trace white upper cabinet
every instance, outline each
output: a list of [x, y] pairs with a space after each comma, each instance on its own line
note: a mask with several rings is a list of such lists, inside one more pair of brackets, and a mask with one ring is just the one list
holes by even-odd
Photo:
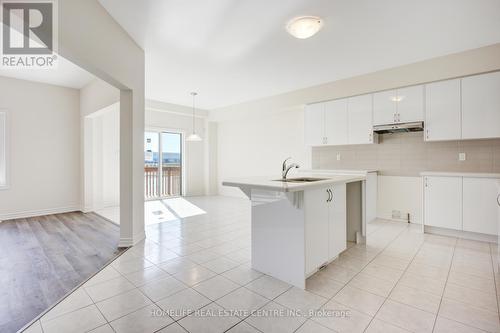
[[406, 122], [423, 121], [424, 117], [424, 94], [423, 85], [415, 86], [380, 92], [373, 94], [373, 125], [381, 125]]
[[485, 234], [496, 235], [498, 230], [497, 215], [498, 211], [497, 204], [498, 188], [497, 179], [483, 178], [475, 178], [463, 177], [463, 230]]
[[457, 140], [461, 139], [461, 84], [460, 79], [456, 79], [428, 84], [426, 86], [425, 98], [426, 102], [425, 115], [425, 141]]
[[374, 142], [373, 133], [373, 129], [372, 94], [368, 95], [364, 95], [348, 98], [348, 144], [370, 144]]
[[347, 99], [340, 99], [338, 100], [331, 101], [324, 103], [325, 107], [325, 130], [326, 144], [331, 145], [343, 145], [348, 144], [348, 103]]
[[397, 122], [404, 123], [409, 122], [424, 121], [424, 88], [423, 84], [418, 86], [414, 86], [403, 88], [397, 90]]
[[500, 72], [493, 73], [468, 77], [462, 79], [462, 139], [468, 139], [487, 138], [500, 137]]
[[314, 104], [306, 105], [305, 110], [305, 141], [306, 145], [315, 146], [320, 145], [325, 143], [325, 120], [324, 103], [318, 103]]
[[391, 124], [396, 122], [397, 107], [397, 90], [390, 90], [388, 91], [379, 92], [373, 94], [373, 125], [380, 125]]

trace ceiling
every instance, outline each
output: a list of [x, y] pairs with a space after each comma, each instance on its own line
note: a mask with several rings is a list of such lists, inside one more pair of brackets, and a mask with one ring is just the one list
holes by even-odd
[[[57, 65], [55, 68], [47, 69], [18, 68], [18, 67], [11, 69], [4, 67], [0, 67], [0, 76], [2, 76], [31, 81], [46, 83], [71, 88], [80, 89], [95, 78], [93, 75], [61, 56], [57, 54]], [[22, 39], [24, 36], [19, 32], [13, 30], [11, 37]]]
[[[184, 105], [191, 104], [189, 91], [199, 91], [198, 106], [208, 109], [226, 106], [418, 61], [500, 42], [500, 0], [422, 0], [418, 1], [400, 0], [253, 0], [249, 1], [225, 0], [98, 0], [146, 52], [146, 98]], [[295, 39], [287, 34], [285, 27], [287, 20], [300, 15], [318, 15], [324, 19], [324, 27], [316, 36], [305, 40]]]
[[0, 68], [0, 76], [10, 77], [25, 80], [45, 83], [78, 89], [83, 87], [94, 79], [94, 76], [68, 60], [58, 55], [58, 64], [56, 68], [52, 69], [30, 69], [22, 68], [10, 69]]

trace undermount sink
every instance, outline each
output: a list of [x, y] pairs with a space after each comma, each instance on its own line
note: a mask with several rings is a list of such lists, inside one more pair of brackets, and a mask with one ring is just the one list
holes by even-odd
[[327, 178], [318, 178], [304, 177], [302, 178], [293, 178], [283, 179], [273, 180], [276, 181], [293, 183], [301, 183], [314, 182], [318, 181], [327, 180]]

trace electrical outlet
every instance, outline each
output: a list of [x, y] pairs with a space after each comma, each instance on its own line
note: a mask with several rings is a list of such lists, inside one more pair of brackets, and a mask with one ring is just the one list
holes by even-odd
[[466, 153], [459, 153], [459, 161], [465, 161], [466, 159]]
[[340, 161], [341, 159], [341, 154], [339, 153], [337, 153], [336, 157], [337, 161]]

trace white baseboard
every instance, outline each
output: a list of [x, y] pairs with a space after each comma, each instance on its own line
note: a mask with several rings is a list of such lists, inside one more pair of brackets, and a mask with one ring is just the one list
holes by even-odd
[[485, 242], [498, 243], [498, 238], [496, 235], [492, 235], [470, 232], [466, 231], [449, 229], [431, 226], [426, 225], [424, 228], [424, 232], [427, 233], [459, 238], [472, 240]]
[[144, 230], [136, 234], [131, 238], [120, 238], [120, 240], [118, 246], [119, 247], [130, 247], [138, 243], [146, 238], [145, 232]]
[[0, 214], [0, 221], [5, 221], [13, 219], [25, 218], [48, 215], [65, 213], [77, 211], [81, 211], [81, 207], [78, 205], [73, 206], [61, 207], [27, 211], [23, 211], [4, 214]]

